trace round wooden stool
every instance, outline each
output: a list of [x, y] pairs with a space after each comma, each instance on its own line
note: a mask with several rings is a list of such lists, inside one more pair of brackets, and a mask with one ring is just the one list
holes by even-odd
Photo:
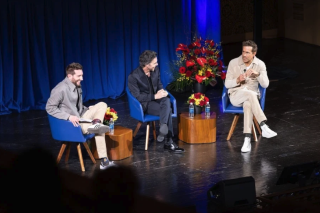
[[[108, 133], [105, 134], [108, 158], [111, 160], [121, 160], [129, 157], [133, 155], [132, 133], [132, 129], [129, 129], [121, 126], [115, 125], [114, 134], [112, 135]], [[96, 145], [94, 141], [92, 141], [91, 144], [92, 152], [95, 159], [99, 159], [98, 153], [97, 152]]]
[[205, 117], [204, 113], [200, 114], [195, 114], [194, 118], [190, 118], [188, 112], [184, 112], [179, 115], [179, 138], [180, 140], [185, 142], [194, 144], [199, 143], [211, 143], [216, 142], [216, 114], [215, 112], [211, 112], [211, 114], [210, 118], [205, 118]]

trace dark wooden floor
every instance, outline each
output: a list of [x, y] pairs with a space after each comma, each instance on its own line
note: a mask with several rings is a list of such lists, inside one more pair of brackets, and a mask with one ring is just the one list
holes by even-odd
[[[271, 82], [267, 90], [265, 112], [268, 119], [267, 124], [278, 133], [277, 137], [271, 139], [259, 138], [259, 142], [252, 142], [252, 152], [244, 154], [240, 152], [243, 142], [242, 125], [243, 127], [242, 115], [231, 141], [225, 141], [233, 118], [233, 114], [223, 114], [221, 110], [221, 103], [222, 83], [208, 90], [212, 111], [217, 112], [217, 143], [207, 144], [191, 145], [178, 141], [179, 145], [187, 151], [183, 154], [173, 154], [163, 150], [163, 144], [157, 143], [151, 140], [148, 151], [144, 151], [145, 124], [133, 141], [134, 147], [133, 156], [115, 163], [133, 168], [140, 181], [142, 194], [150, 196], [159, 200], [183, 206], [195, 206], [198, 212], [206, 212], [207, 201], [206, 194], [209, 188], [218, 181], [248, 176], [253, 176], [255, 180], [256, 192], [257, 196], [290, 189], [297, 188], [298, 184], [275, 185], [283, 167], [320, 160], [320, 133], [319, 128], [320, 114], [319, 110], [320, 100], [320, 71], [319, 67], [320, 47], [310, 45], [290, 40], [276, 39], [263, 40], [263, 45], [258, 51], [258, 57], [265, 61]], [[61, 144], [52, 139], [47, 117], [46, 111], [29, 111], [21, 113], [14, 113], [0, 117], [0, 147], [18, 153], [26, 149], [39, 145], [49, 150], [53, 155], [57, 155]], [[135, 119], [130, 118], [127, 97], [123, 96], [117, 100], [107, 99], [102, 100], [118, 111], [119, 118], [116, 124], [134, 129], [137, 123]], [[92, 164], [89, 157], [84, 153], [86, 173], [81, 173], [76, 147], [72, 148], [68, 166], [60, 163], [61, 167], [78, 174], [90, 177], [99, 167]], [[223, 45], [225, 64], [241, 54], [241, 43]], [[187, 111], [186, 99], [190, 94], [176, 94], [178, 112]], [[174, 119], [175, 135], [178, 131], [176, 118]], [[87, 102], [88, 106], [101, 100]], [[35, 161], [33, 166], [38, 166]]]

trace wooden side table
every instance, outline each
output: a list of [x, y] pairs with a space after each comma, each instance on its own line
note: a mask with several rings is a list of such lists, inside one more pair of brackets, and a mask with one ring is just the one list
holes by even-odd
[[195, 144], [200, 143], [211, 143], [216, 142], [216, 114], [215, 112], [211, 112], [211, 114], [210, 118], [205, 118], [205, 117], [204, 113], [200, 114], [195, 114], [194, 118], [189, 118], [189, 113], [185, 112], [184, 112], [179, 115], [179, 139], [187, 143]]
[[[108, 133], [105, 134], [108, 158], [111, 160], [121, 160], [129, 157], [133, 155], [133, 147], [132, 140], [133, 138], [132, 133], [132, 129], [129, 129], [121, 126], [115, 125], [114, 133], [115, 134], [111, 135]], [[96, 145], [94, 141], [92, 141], [91, 144], [92, 152], [95, 159], [99, 159], [99, 157], [97, 152]]]

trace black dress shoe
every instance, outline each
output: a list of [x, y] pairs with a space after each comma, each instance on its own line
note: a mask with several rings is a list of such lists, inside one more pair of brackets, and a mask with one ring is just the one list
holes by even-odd
[[[183, 153], [184, 151], [184, 149], [183, 148], [179, 148], [178, 145], [173, 142], [169, 143], [165, 143], [164, 145], [164, 149], [166, 149], [175, 153]], [[172, 139], [171, 140], [172, 142]]]

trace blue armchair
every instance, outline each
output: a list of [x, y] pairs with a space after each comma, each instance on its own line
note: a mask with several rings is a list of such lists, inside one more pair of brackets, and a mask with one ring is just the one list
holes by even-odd
[[[142, 124], [143, 123], [147, 122], [146, 136], [145, 143], [145, 150], [149, 149], [148, 148], [150, 122], [152, 122], [154, 140], [156, 140], [156, 134], [155, 121], [159, 121], [159, 116], [144, 114], [143, 109], [140, 103], [131, 93], [128, 87], [127, 86], [126, 91], [128, 99], [130, 112], [130, 116], [139, 121], [137, 125], [133, 134], [133, 137], [135, 137]], [[177, 117], [176, 99], [169, 93], [170, 101], [172, 105], [173, 113], [172, 112], [172, 117]]]
[[[224, 85], [222, 95], [222, 105], [223, 113], [234, 113], [235, 115], [231, 126], [228, 134], [227, 139], [229, 141], [233, 133], [239, 118], [239, 114], [243, 114], [243, 107], [236, 107], [231, 104], [227, 93], [227, 89]], [[259, 85], [260, 97], [260, 104], [263, 111], [265, 106], [266, 88], [264, 88]], [[259, 125], [255, 117], [253, 117], [254, 123], [260, 135], [261, 135], [261, 130]], [[257, 141], [256, 130], [255, 132], [254, 124], [252, 127], [253, 140]]]
[[91, 152], [87, 143], [87, 141], [95, 136], [94, 134], [83, 134], [80, 126], [76, 127], [73, 126], [72, 122], [69, 121], [56, 118], [48, 114], [48, 116], [51, 132], [54, 139], [62, 142], [62, 145], [59, 153], [57, 159], [57, 163], [59, 163], [64, 152], [67, 147], [67, 149], [65, 158], [65, 162], [67, 163], [69, 158], [70, 150], [71, 143], [73, 142], [77, 143], [77, 149], [81, 167], [81, 169], [84, 173], [85, 169], [81, 150], [80, 143], [82, 143], [86, 149], [93, 163], [97, 163], [96, 162]]

